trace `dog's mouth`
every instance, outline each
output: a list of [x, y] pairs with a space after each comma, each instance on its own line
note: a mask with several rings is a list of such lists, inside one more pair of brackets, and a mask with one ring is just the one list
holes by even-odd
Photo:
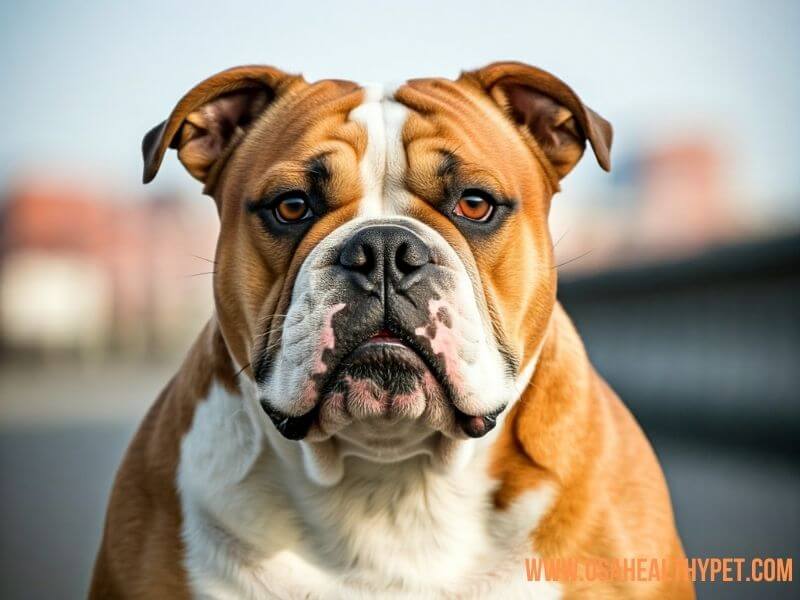
[[401, 328], [386, 324], [363, 339], [357, 340], [329, 370], [315, 378], [319, 399], [314, 408], [302, 415], [292, 416], [281, 413], [262, 400], [262, 407], [284, 437], [294, 440], [304, 439], [312, 428], [325, 434], [336, 430], [345, 423], [378, 419], [390, 421], [424, 419], [437, 429], [447, 420], [468, 437], [482, 437], [493, 428], [502, 409], [486, 415], [468, 415], [459, 410], [454, 401], [455, 390], [441, 366], [429, 350]]
[[398, 337], [393, 334], [387, 327], [383, 327], [363, 344], [368, 344], [372, 343], [377, 344], [386, 344], [404, 346], [404, 342]]

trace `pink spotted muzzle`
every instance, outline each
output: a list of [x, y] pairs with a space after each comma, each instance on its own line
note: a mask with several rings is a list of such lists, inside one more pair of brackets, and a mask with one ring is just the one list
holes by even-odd
[[339, 361], [328, 366], [328, 361], [337, 354], [335, 345], [321, 345], [319, 365], [302, 395], [302, 404], [311, 408], [302, 414], [295, 416], [286, 415], [272, 408], [267, 400], [262, 400], [262, 406], [281, 434], [290, 439], [321, 439], [332, 435], [355, 421], [378, 419], [389, 421], [418, 420], [432, 430], [461, 431], [469, 437], [481, 437], [494, 427], [499, 410], [483, 415], [469, 415], [458, 409], [452, 399], [457, 392], [457, 375], [452, 360], [445, 351], [436, 353], [429, 347], [430, 341], [423, 335], [401, 337], [382, 327], [377, 333], [370, 336]]
[[[441, 432], [450, 437], [481, 437], [492, 429], [505, 404], [483, 407], [475, 398], [472, 369], [479, 369], [480, 340], [457, 304], [448, 299], [449, 290], [456, 288], [454, 268], [442, 264], [437, 252], [408, 226], [377, 224], [359, 228], [326, 259], [324, 270], [328, 286], [319, 293], [328, 306], [318, 311], [321, 316], [319, 329], [310, 333], [314, 340], [307, 353], [308, 370], [298, 382], [292, 404], [280, 406], [278, 398], [261, 397], [261, 405], [280, 433], [288, 439], [316, 441], [327, 439], [356, 423], [370, 422], [395, 423], [412, 421], [429, 430]], [[288, 327], [284, 339], [301, 338]], [[270, 377], [270, 373], [256, 371], [256, 377]]]

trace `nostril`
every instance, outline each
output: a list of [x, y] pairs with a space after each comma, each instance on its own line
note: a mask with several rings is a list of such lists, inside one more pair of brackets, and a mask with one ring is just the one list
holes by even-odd
[[395, 255], [396, 261], [396, 267], [401, 274], [407, 275], [417, 270], [430, 262], [430, 254], [427, 248], [423, 243], [415, 244], [404, 241], [399, 244]]
[[342, 266], [349, 270], [365, 274], [369, 274], [374, 269], [375, 265], [374, 255], [371, 249], [360, 243], [356, 243], [347, 245], [340, 254], [339, 261]]

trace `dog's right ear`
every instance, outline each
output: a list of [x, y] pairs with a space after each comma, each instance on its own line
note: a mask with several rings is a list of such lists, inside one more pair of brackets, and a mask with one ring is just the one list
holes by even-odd
[[144, 163], [143, 183], [149, 183], [157, 173], [167, 148], [177, 149], [179, 159], [192, 176], [207, 184], [209, 175], [217, 164], [229, 155], [231, 149], [240, 141], [249, 125], [277, 98], [287, 89], [295, 83], [303, 81], [301, 76], [291, 75], [269, 66], [240, 66], [221, 72], [205, 80], [190, 90], [178, 103], [167, 120], [156, 126], [145, 135], [142, 144]]

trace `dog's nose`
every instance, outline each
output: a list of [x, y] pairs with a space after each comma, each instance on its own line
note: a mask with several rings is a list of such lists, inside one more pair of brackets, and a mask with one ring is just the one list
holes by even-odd
[[385, 281], [398, 290], [408, 289], [418, 280], [421, 272], [425, 266], [432, 262], [431, 250], [418, 235], [409, 229], [396, 225], [371, 225], [356, 231], [343, 247], [339, 256], [339, 264], [349, 272], [358, 285], [368, 291], [382, 288]]

